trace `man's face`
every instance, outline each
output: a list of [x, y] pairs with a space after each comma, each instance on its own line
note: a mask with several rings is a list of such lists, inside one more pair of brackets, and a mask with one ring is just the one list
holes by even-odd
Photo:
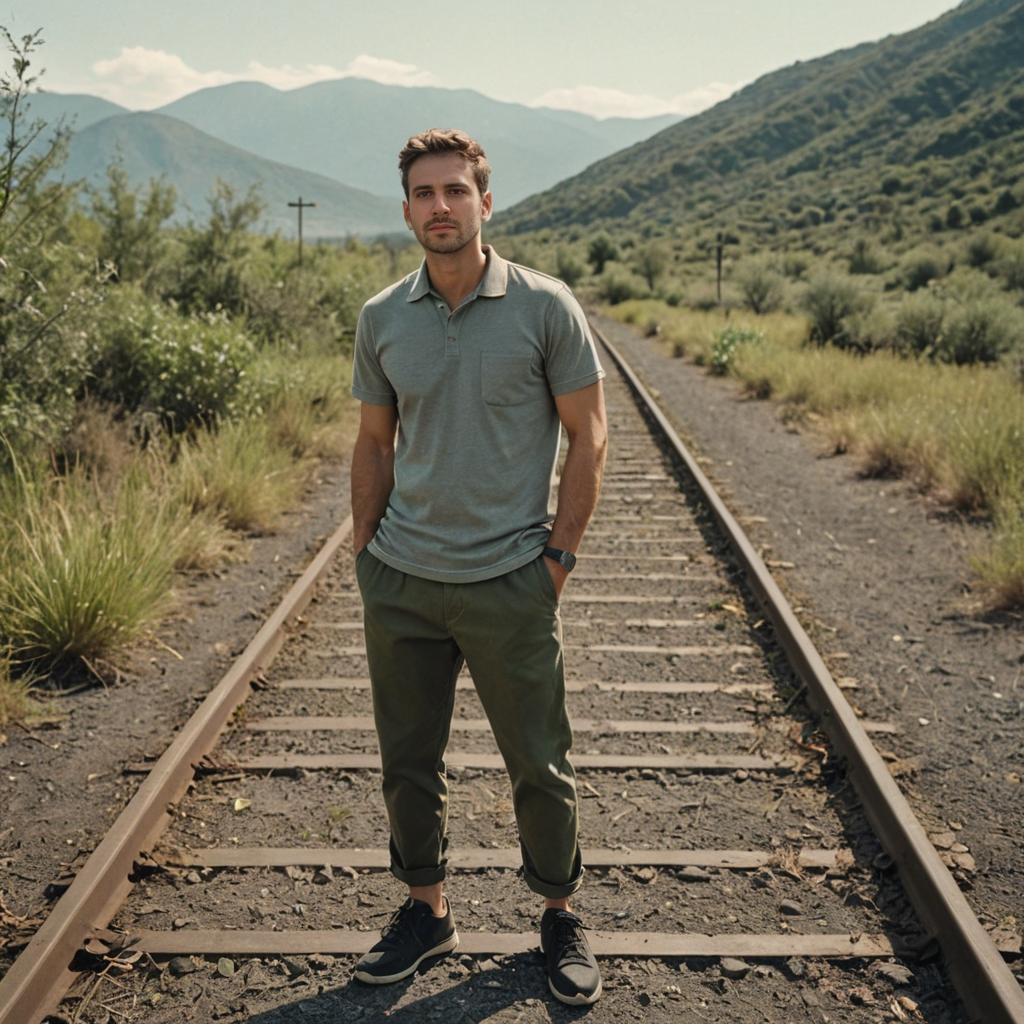
[[448, 254], [458, 252], [479, 236], [482, 222], [490, 218], [492, 199], [491, 193], [480, 194], [469, 163], [459, 153], [427, 154], [417, 159], [409, 169], [409, 198], [402, 204], [406, 222], [423, 248], [431, 252]]

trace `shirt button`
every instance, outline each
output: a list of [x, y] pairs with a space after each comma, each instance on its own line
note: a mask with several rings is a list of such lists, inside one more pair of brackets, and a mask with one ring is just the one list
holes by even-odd
[[454, 342], [456, 340], [455, 336], [448, 336], [447, 340], [450, 342]]

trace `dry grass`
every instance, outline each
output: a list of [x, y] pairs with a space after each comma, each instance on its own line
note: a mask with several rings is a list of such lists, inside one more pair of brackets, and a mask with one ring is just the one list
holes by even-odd
[[708, 363], [714, 334], [727, 324], [759, 329], [766, 336], [763, 344], [738, 346], [728, 368], [751, 394], [781, 402], [788, 417], [807, 420], [828, 437], [837, 450], [851, 452], [865, 475], [906, 477], [959, 511], [991, 518], [993, 528], [972, 563], [992, 607], [1024, 607], [1024, 391], [1009, 366], [958, 366], [905, 359], [883, 351], [861, 357], [835, 348], [806, 346], [807, 321], [781, 313], [762, 317], [691, 311], [644, 299], [611, 308], [611, 315], [643, 327], [652, 320], [660, 324], [660, 337], [669, 350], [679, 343], [695, 360]]

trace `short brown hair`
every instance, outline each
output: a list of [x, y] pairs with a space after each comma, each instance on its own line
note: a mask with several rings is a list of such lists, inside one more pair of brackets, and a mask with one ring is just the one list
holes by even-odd
[[471, 166], [474, 178], [481, 196], [487, 191], [491, 169], [483, 149], [480, 144], [462, 131], [455, 129], [440, 129], [432, 128], [410, 137], [398, 156], [403, 190], [407, 198], [409, 194], [409, 169], [416, 160], [424, 155], [443, 153], [459, 153]]

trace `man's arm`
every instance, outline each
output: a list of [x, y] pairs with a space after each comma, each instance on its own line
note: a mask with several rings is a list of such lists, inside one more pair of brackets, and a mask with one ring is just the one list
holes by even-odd
[[351, 499], [353, 519], [353, 553], [358, 554], [371, 540], [385, 511], [394, 483], [395, 436], [398, 422], [397, 409], [394, 405], [378, 405], [362, 402], [360, 413], [360, 424], [353, 451], [351, 467]]
[[[557, 410], [568, 437], [568, 450], [560, 481], [556, 514], [549, 543], [556, 548], [576, 552], [598, 499], [607, 450], [607, 423], [602, 382], [598, 382], [554, 398]], [[568, 574], [563, 568], [551, 559], [545, 560], [559, 594]]]

